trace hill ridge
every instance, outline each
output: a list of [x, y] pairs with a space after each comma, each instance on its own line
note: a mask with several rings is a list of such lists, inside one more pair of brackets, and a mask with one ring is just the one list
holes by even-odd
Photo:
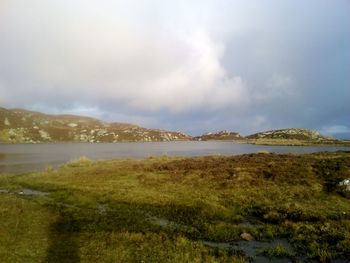
[[49, 114], [17, 108], [13, 109], [8, 109], [0, 107], [0, 143], [26, 143], [71, 142], [120, 142], [149, 141], [163, 141], [190, 140], [191, 136], [181, 132], [168, 131], [164, 130], [145, 128], [131, 123], [115, 122], [106, 122], [92, 117], [67, 114]]

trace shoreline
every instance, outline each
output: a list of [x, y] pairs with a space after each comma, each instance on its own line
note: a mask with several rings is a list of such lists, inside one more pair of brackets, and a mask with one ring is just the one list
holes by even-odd
[[316, 146], [325, 147], [329, 146], [340, 147], [350, 147], [350, 141], [345, 141], [325, 143], [312, 142], [308, 141], [296, 140], [264, 140], [248, 139], [236, 140], [212, 139], [210, 140], [180, 140], [158, 141], [128, 141], [106, 142], [93, 142], [71, 141], [63, 141], [41, 142], [0, 142], [0, 145], [40, 145], [67, 144], [107, 144], [140, 143], [154, 143], [187, 142], [230, 142], [240, 144], [260, 145], [269, 146], [313, 146], [318, 147]]

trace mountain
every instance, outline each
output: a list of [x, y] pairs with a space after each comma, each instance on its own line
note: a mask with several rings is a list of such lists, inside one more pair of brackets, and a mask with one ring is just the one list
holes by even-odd
[[342, 144], [346, 142], [341, 141], [331, 137], [321, 135], [319, 132], [310, 129], [294, 128], [289, 128], [287, 129], [283, 129], [266, 131], [253, 134], [246, 137], [249, 143], [264, 144], [283, 144], [297, 145], [308, 144]]
[[204, 135], [194, 137], [193, 140], [203, 141], [212, 140], [236, 140], [243, 139], [243, 138], [239, 133], [235, 132], [227, 131], [228, 130], [224, 130], [216, 133], [212, 133], [210, 132], [203, 134]]
[[10, 109], [0, 108], [0, 143], [32, 143], [55, 142], [113, 142], [136, 141], [163, 141], [186, 140], [190, 140], [191, 137], [181, 132], [176, 132], [144, 128], [133, 124], [125, 123], [111, 123], [102, 121], [95, 118], [71, 115], [52, 115], [21, 109]]

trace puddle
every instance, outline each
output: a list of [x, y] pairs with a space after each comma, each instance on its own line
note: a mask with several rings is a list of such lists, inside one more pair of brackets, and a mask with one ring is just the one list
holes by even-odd
[[184, 232], [189, 233], [197, 232], [198, 231], [196, 228], [182, 224], [172, 221], [169, 220], [165, 218], [160, 218], [155, 216], [149, 215], [148, 216], [148, 221], [152, 224], [157, 226], [166, 228], [170, 229]]
[[23, 190], [16, 192], [20, 195], [29, 196], [48, 196], [49, 194], [48, 192], [44, 192], [36, 190], [26, 188], [22, 189]]
[[[231, 249], [233, 250], [242, 252], [251, 262], [263, 262], [261, 263], [270, 262], [281, 263], [292, 262], [292, 260], [288, 258], [270, 258], [272, 259], [259, 254], [265, 249], [270, 248], [274, 248], [279, 245], [284, 247], [288, 251], [292, 254], [294, 253], [293, 248], [287, 239], [280, 238], [278, 239], [274, 239], [270, 241], [256, 241], [258, 240], [246, 241], [244, 240], [232, 242], [220, 242], [206, 241], [202, 241], [204, 245], [213, 248]], [[180, 224], [176, 222], [167, 219], [154, 216], [148, 215], [149, 222], [157, 226], [171, 228], [186, 232], [195, 230], [195, 228]], [[251, 226], [252, 224], [249, 220], [245, 220], [241, 223], [247, 226]]]
[[233, 247], [232, 243], [224, 242], [217, 242], [207, 241], [203, 241], [203, 244], [210, 247], [215, 248], [223, 248], [228, 249], [233, 248]]
[[272, 259], [262, 256], [256, 256], [258, 257], [254, 257], [254, 261], [252, 262], [267, 263], [290, 263], [294, 262], [294, 261], [288, 258], [270, 258]]
[[25, 196], [47, 196], [50, 194], [47, 192], [45, 192], [31, 189], [27, 188], [25, 188], [21, 190], [12, 190], [12, 191], [8, 189], [0, 189], [0, 195], [1, 193], [8, 194], [13, 193]]
[[151, 224], [162, 227], [170, 227], [170, 226], [174, 227], [178, 227], [182, 226], [182, 225], [173, 221], [167, 220], [169, 219], [153, 216], [152, 214], [148, 213], [147, 214], [147, 219]]
[[203, 241], [203, 244], [210, 247], [215, 248], [232, 249], [236, 250], [241, 251], [253, 262], [261, 262], [263, 263], [268, 262], [281, 263], [292, 262], [292, 260], [288, 258], [269, 258], [259, 254], [260, 252], [268, 248], [273, 248], [278, 245], [282, 246], [291, 253], [295, 252], [294, 251], [291, 245], [287, 239], [275, 239], [271, 241], [255, 241], [257, 240], [247, 241], [225, 242], [221, 242]]
[[271, 241], [258, 241], [254, 240], [250, 241], [238, 241], [233, 243], [233, 246], [238, 248], [244, 251], [247, 256], [252, 257], [257, 256], [258, 253], [265, 249], [269, 248], [273, 248], [279, 245], [282, 246], [288, 251], [292, 253], [293, 249], [291, 245], [288, 241], [287, 239], [275, 239]]

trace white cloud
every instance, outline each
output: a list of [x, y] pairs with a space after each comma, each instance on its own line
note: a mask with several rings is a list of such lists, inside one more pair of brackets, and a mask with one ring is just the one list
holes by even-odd
[[[14, 32], [2, 25], [5, 30], [3, 38], [12, 45], [3, 44], [4, 55], [10, 63], [6, 66], [9, 72], [17, 72], [16, 76], [9, 76], [4, 79], [10, 79], [5, 85], [6, 90], [12, 90], [7, 100], [21, 102], [16, 96], [19, 90], [23, 95], [30, 95], [36, 100], [41, 98], [51, 100], [53, 95], [58, 101], [74, 104], [77, 97], [82, 105], [124, 104], [129, 108], [153, 112], [160, 110], [166, 110], [175, 113], [198, 109], [204, 106], [208, 109], [237, 108], [247, 104], [249, 99], [242, 80], [239, 76], [230, 77], [220, 61], [225, 51], [224, 43], [214, 39], [205, 29], [181, 29], [166, 25], [147, 22], [133, 16], [123, 16], [121, 11], [117, 11], [118, 19], [103, 5], [98, 5], [88, 2], [98, 10], [94, 13], [92, 8], [87, 8], [84, 13], [76, 9], [71, 14], [69, 8], [74, 9], [74, 4], [68, 4], [68, 9], [61, 5], [50, 6], [41, 3], [40, 8], [57, 8], [51, 18], [46, 14], [46, 10], [34, 10], [29, 7], [29, 12], [20, 9], [8, 18], [7, 24], [12, 24], [16, 28]], [[66, 16], [64, 21], [59, 16], [62, 12]], [[21, 49], [16, 45], [21, 42]], [[147, 11], [143, 16], [148, 17]], [[44, 20], [40, 24], [37, 20]], [[16, 86], [13, 90], [11, 86]]]
[[[242, 79], [238, 77], [229, 78], [226, 71], [220, 63], [220, 59], [224, 51], [223, 45], [212, 40], [208, 34], [204, 31], [199, 31], [189, 34], [181, 34], [176, 37], [177, 44], [184, 52], [176, 65], [167, 72], [143, 80], [143, 82], [135, 84], [133, 81], [129, 81], [125, 84], [128, 88], [116, 95], [121, 96], [130, 101], [130, 105], [137, 108], [154, 110], [167, 109], [173, 112], [180, 112], [195, 109], [202, 107], [215, 108], [220, 108], [236, 104], [241, 105], [241, 103], [247, 99], [246, 96]], [[162, 67], [161, 63], [155, 65], [151, 63], [150, 67]]]

